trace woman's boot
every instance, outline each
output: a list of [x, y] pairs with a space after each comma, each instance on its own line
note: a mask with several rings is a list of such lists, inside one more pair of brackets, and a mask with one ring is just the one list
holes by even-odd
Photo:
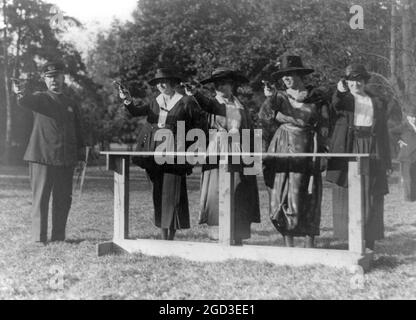
[[371, 241], [366, 241], [366, 248], [371, 249], [369, 250], [374, 251], [375, 247], [375, 241], [373, 240], [369, 240]]
[[175, 237], [176, 231], [175, 229], [170, 229], [168, 240], [171, 241], [173, 241]]
[[169, 236], [168, 233], [168, 229], [163, 229], [165, 228], [161, 229], [162, 240], [168, 240]]
[[294, 237], [292, 236], [285, 236], [284, 238], [285, 246], [288, 247], [294, 247]]
[[305, 248], [315, 248], [315, 240], [314, 236], [306, 236], [305, 239]]

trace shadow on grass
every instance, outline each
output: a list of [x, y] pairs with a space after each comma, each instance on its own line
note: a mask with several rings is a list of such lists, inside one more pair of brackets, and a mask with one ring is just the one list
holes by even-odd
[[84, 238], [76, 239], [68, 239], [63, 242], [63, 243], [71, 245], [79, 245], [83, 243], [87, 242], [91, 244], [95, 244], [104, 242], [111, 241], [111, 239], [102, 237], [82, 237]]
[[[64, 243], [72, 245], [78, 245], [86, 241], [90, 241], [86, 239], [67, 239], [69, 240], [65, 240]], [[94, 241], [96, 241], [95, 238]]]
[[403, 260], [396, 258], [398, 257], [386, 256], [382, 256], [374, 260], [371, 265], [373, 270], [390, 270], [395, 269], [401, 265], [403, 264]]
[[253, 230], [251, 231], [252, 235], [254, 235], [266, 237], [274, 236], [274, 235], [278, 234], [277, 231], [273, 230]]
[[380, 256], [379, 258], [374, 261], [373, 265], [374, 269], [387, 270], [396, 268], [402, 265], [412, 264], [416, 262], [416, 233], [406, 232], [408, 233], [402, 233], [397, 235], [393, 235], [385, 239], [377, 245], [378, 251], [376, 247], [376, 254]]
[[386, 238], [381, 245], [383, 250], [380, 252], [384, 253], [397, 255], [410, 256], [416, 256], [416, 233], [412, 232], [413, 233], [407, 232], [408, 233], [403, 233], [396, 235], [391, 236]]
[[385, 226], [385, 231], [388, 232], [394, 233], [394, 232], [398, 231], [398, 228], [402, 227], [400, 226], [397, 225], [393, 226], [389, 226], [391, 227]]
[[272, 247], [284, 247], [284, 242], [282, 238], [277, 238], [279, 239], [273, 239], [264, 241], [260, 240], [250, 240], [244, 241], [244, 244], [247, 245], [259, 246]]

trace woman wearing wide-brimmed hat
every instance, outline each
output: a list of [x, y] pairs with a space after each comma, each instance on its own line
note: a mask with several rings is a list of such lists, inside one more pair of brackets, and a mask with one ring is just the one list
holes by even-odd
[[[277, 81], [282, 79], [287, 90], [281, 91], [267, 87], [265, 89], [266, 100], [262, 106], [259, 115], [262, 125], [263, 131], [272, 130], [278, 125], [278, 129], [272, 134], [273, 138], [264, 144], [265, 151], [272, 153], [310, 153], [322, 151], [325, 146], [321, 145], [328, 133], [328, 112], [324, 94], [319, 90], [305, 86], [304, 76], [313, 73], [313, 69], [304, 67], [300, 56], [292, 55], [287, 55], [282, 57], [279, 71], [271, 76]], [[270, 215], [273, 225], [284, 237], [285, 245], [289, 247], [294, 246], [294, 237], [305, 237], [305, 247], [314, 247], [314, 238], [320, 234], [320, 227], [322, 188], [321, 166], [319, 159], [307, 158], [277, 158], [269, 157], [264, 160], [264, 178], [270, 195]]]
[[[365, 231], [366, 247], [373, 250], [375, 241], [384, 238], [384, 225], [383, 221], [384, 205], [384, 197], [388, 192], [387, 172], [391, 169], [389, 138], [386, 115], [386, 109], [382, 100], [367, 91], [366, 86], [371, 76], [362, 64], [352, 64], [347, 67], [345, 79], [339, 82], [337, 90], [333, 97], [332, 108], [336, 116], [334, 129], [330, 144], [330, 153], [360, 153], [371, 154], [368, 172], [364, 173]], [[336, 184], [339, 187], [334, 189], [333, 197], [334, 207], [334, 233], [337, 238], [345, 239], [347, 234], [348, 200], [348, 159], [330, 159], [328, 165], [327, 180]]]
[[[138, 137], [138, 144], [137, 151], [154, 151], [161, 142], [155, 140], [155, 134], [161, 129], [167, 129], [172, 131], [174, 137], [164, 142], [168, 145], [168, 151], [177, 151], [176, 138], [178, 121], [184, 121], [186, 132], [190, 129], [200, 127], [201, 114], [200, 109], [193, 99], [178, 93], [175, 89], [182, 79], [178, 74], [167, 68], [157, 69], [155, 77], [150, 80], [149, 84], [156, 87], [160, 93], [150, 104], [139, 106], [134, 103], [129, 92], [124, 88], [120, 87], [120, 96], [125, 106], [132, 116], [137, 117], [146, 116], [148, 122], [142, 127]], [[162, 229], [162, 239], [167, 240], [173, 240], [177, 229], [190, 229], [190, 223], [186, 181], [186, 176], [190, 171], [190, 167], [186, 165], [170, 164], [158, 165], [153, 157], [147, 158], [137, 158], [132, 161], [146, 170], [153, 184], [153, 198], [155, 214], [155, 225]]]
[[[218, 130], [216, 135], [210, 134], [208, 153], [227, 152], [242, 152], [242, 129], [253, 129], [249, 112], [236, 96], [236, 90], [239, 85], [249, 82], [247, 78], [238, 72], [229, 68], [217, 68], [212, 73], [210, 77], [201, 81], [202, 85], [213, 84], [216, 92], [215, 98], [210, 98], [195, 89], [187, 90], [188, 95], [193, 95], [203, 109], [210, 114], [209, 121], [210, 128]], [[240, 245], [243, 239], [248, 239], [251, 235], [251, 223], [260, 223], [259, 197], [256, 176], [245, 176], [241, 165], [234, 173], [235, 179], [235, 194], [234, 198], [235, 208], [235, 244]], [[219, 224], [219, 172], [218, 165], [207, 164], [203, 168], [203, 174], [201, 182], [201, 201], [200, 224], [206, 224], [216, 231]], [[226, 132], [231, 135], [235, 134], [237, 139], [231, 143], [221, 140], [221, 132]], [[215, 239], [219, 236], [211, 233], [211, 237]], [[253, 135], [250, 141], [253, 145]], [[244, 150], [245, 153], [251, 150]]]

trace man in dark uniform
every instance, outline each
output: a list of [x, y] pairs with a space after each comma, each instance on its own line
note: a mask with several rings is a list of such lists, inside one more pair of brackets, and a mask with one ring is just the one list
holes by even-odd
[[81, 131], [79, 109], [76, 103], [63, 93], [65, 77], [63, 62], [51, 62], [44, 65], [42, 72], [48, 91], [31, 93], [26, 89], [15, 83], [13, 87], [18, 99], [18, 104], [22, 107], [33, 111], [34, 117], [33, 131], [23, 160], [29, 162], [30, 179], [33, 196], [32, 205], [32, 241], [43, 243], [47, 242], [49, 200], [52, 193], [53, 198], [52, 207], [52, 232], [51, 241], [64, 241], [67, 220], [72, 200], [72, 188], [74, 168], [78, 165], [85, 166], [83, 153], [84, 147]]

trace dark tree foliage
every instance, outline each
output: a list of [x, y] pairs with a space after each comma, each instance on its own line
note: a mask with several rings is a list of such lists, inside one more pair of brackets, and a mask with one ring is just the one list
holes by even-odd
[[[21, 160], [31, 131], [31, 113], [17, 107], [13, 96], [9, 91], [12, 106], [11, 111], [12, 124], [7, 128], [5, 120], [7, 112], [4, 97], [6, 96], [3, 73], [7, 72], [9, 78], [13, 77], [18, 78], [23, 77], [29, 79], [33, 89], [43, 90], [44, 86], [40, 80], [39, 68], [41, 64], [48, 60], [63, 60], [67, 67], [70, 85], [67, 89], [73, 97], [79, 101], [85, 109], [89, 107], [92, 101], [94, 105], [98, 98], [97, 91], [97, 86], [89, 77], [84, 63], [79, 52], [71, 45], [62, 41], [59, 36], [64, 30], [52, 28], [50, 22], [54, 14], [51, 4], [38, 0], [6, 0], [1, 8], [1, 12], [6, 14], [7, 20], [8, 38], [0, 40], [2, 47], [6, 42], [8, 57], [8, 65], [4, 66], [4, 51], [0, 56], [1, 65], [0, 70], [0, 92], [1, 96], [0, 103], [0, 136], [2, 143], [7, 129], [11, 131], [11, 140], [8, 144], [0, 143], [1, 151], [11, 147], [11, 158], [6, 160], [11, 163], [15, 163]], [[64, 17], [64, 24], [70, 23], [80, 26], [78, 21], [70, 17]], [[90, 122], [86, 117], [86, 126]]]
[[[276, 70], [278, 58], [285, 53], [301, 54], [306, 65], [314, 67], [317, 72], [307, 80], [315, 85], [330, 88], [338, 81], [346, 65], [353, 60], [363, 62], [373, 71], [388, 77], [389, 69], [388, 60], [382, 58], [389, 56], [390, 1], [365, 0], [307, 0], [140, 0], [132, 23], [115, 24], [109, 34], [99, 36], [96, 49], [92, 53], [89, 65], [96, 78], [105, 88], [102, 93], [108, 107], [104, 116], [111, 124], [106, 126], [113, 137], [126, 141], [134, 141], [139, 124], [136, 119], [129, 119], [120, 107], [111, 84], [111, 79], [119, 78], [129, 87], [139, 103], [146, 103], [153, 90], [146, 84], [158, 66], [173, 66], [186, 78], [202, 79], [216, 67], [222, 65], [238, 69], [251, 78], [251, 85], [241, 90], [242, 97], [255, 114], [262, 101], [261, 79], [270, 79], [271, 73]], [[350, 9], [353, 4], [363, 5], [365, 15], [365, 30], [352, 30], [349, 23], [351, 18]]]

